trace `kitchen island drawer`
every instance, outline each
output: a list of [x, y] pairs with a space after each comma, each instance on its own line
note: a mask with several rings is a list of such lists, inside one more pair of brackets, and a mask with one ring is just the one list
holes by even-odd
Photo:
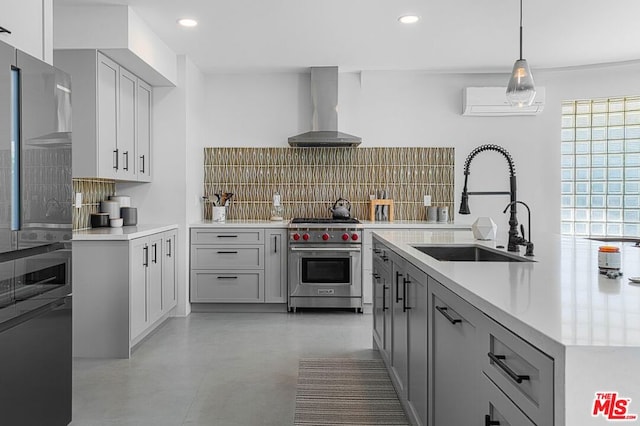
[[200, 246], [194, 245], [191, 249], [191, 268], [196, 270], [205, 269], [263, 269], [264, 261], [264, 245], [212, 245]]
[[263, 282], [263, 271], [248, 272], [233, 270], [211, 272], [201, 271], [192, 271], [191, 280], [191, 302], [209, 302], [242, 303], [260, 302], [264, 301], [264, 296], [263, 291], [264, 287]]
[[496, 322], [490, 319], [487, 332], [484, 336], [484, 351], [483, 371], [536, 425], [553, 425], [554, 360]]
[[209, 229], [195, 228], [191, 230], [191, 244], [254, 244], [259, 243], [264, 244], [264, 229], [242, 229], [238, 228], [220, 229]]

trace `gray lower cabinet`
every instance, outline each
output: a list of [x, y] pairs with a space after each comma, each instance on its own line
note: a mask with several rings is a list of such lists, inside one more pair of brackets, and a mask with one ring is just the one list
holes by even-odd
[[385, 254], [384, 250], [374, 248], [373, 255], [372, 269], [373, 285], [373, 313], [374, 321], [373, 326], [374, 340], [380, 350], [382, 355], [386, 360], [390, 360], [392, 323], [391, 320], [391, 296], [392, 274], [389, 258]]
[[170, 310], [177, 305], [178, 292], [177, 285], [178, 281], [177, 276], [178, 271], [176, 254], [178, 234], [176, 230], [164, 232], [163, 245], [162, 270], [163, 286], [162, 284], [163, 293], [162, 302], [164, 311]]
[[176, 305], [177, 296], [176, 283], [176, 260], [173, 252], [166, 251], [170, 245], [173, 251], [177, 237], [177, 229], [130, 240], [114, 241], [73, 241], [74, 266], [73, 271], [74, 293], [73, 302], [73, 321], [74, 357], [129, 358], [133, 347], [165, 320]]
[[[428, 365], [425, 361], [428, 355], [427, 327], [429, 323], [428, 308], [428, 279], [427, 275], [410, 264], [407, 264], [402, 282], [404, 298], [404, 306], [407, 313], [408, 333], [408, 406], [412, 417], [417, 425], [424, 426], [428, 424]], [[452, 425], [458, 423], [447, 423]]]
[[196, 303], [287, 303], [287, 230], [277, 228], [192, 228], [190, 250], [190, 301]]
[[429, 276], [429, 303], [431, 315], [430, 328], [431, 333], [430, 340], [431, 356], [430, 369], [431, 373], [432, 393], [430, 416], [434, 425], [466, 425], [479, 424], [480, 416], [478, 398], [480, 394], [481, 362], [483, 356], [479, 338], [478, 324], [483, 320], [481, 313]]
[[265, 276], [264, 280], [265, 290], [265, 294], [264, 299], [265, 303], [287, 303], [287, 297], [287, 230], [283, 229], [265, 229], [265, 248], [264, 252], [265, 260]]
[[[498, 323], [410, 262], [402, 257], [374, 237], [372, 255], [372, 267], [374, 282], [373, 341], [386, 365], [403, 406], [413, 424], [434, 426], [475, 425], [554, 426], [554, 360]], [[391, 312], [388, 323], [386, 312]]]
[[404, 262], [399, 259], [394, 259], [392, 266], [392, 288], [391, 295], [392, 323], [391, 356], [391, 371], [396, 387], [397, 392], [401, 398], [406, 400], [408, 393], [407, 389], [408, 369], [408, 334], [407, 315], [405, 303], [405, 287], [403, 283], [405, 272]]
[[[482, 388], [478, 394], [479, 398], [479, 403], [483, 414], [482, 419], [483, 423], [479, 423], [477, 419], [475, 424], [508, 426], [535, 426], [535, 424], [485, 375], [481, 379]], [[545, 425], [548, 423], [542, 423], [539, 425]]]

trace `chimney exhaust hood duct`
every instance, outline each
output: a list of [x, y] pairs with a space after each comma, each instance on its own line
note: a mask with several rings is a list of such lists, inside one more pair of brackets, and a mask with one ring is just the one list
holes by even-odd
[[295, 147], [356, 147], [362, 142], [362, 138], [338, 131], [338, 67], [311, 67], [311, 94], [313, 105], [312, 131], [304, 133], [288, 138], [289, 145]]

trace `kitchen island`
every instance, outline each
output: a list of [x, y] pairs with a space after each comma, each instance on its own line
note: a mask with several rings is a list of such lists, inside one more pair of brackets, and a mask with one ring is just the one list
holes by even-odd
[[[406, 365], [394, 366], [393, 347], [388, 346], [378, 323], [374, 322], [374, 344], [380, 349], [398, 389], [406, 385], [397, 379], [403, 370], [409, 382], [407, 389], [399, 389], [407, 398], [409, 411], [420, 411], [421, 401], [411, 401], [411, 382], [424, 367], [429, 402], [422, 410], [424, 417], [421, 422], [438, 425], [434, 418], [434, 398], [438, 399], [437, 365], [439, 333], [434, 325], [444, 317], [455, 326], [473, 325], [474, 338], [467, 340], [478, 347], [458, 347], [458, 354], [450, 354], [453, 360], [462, 352], [479, 359], [477, 365], [478, 377], [469, 377], [467, 382], [478, 403], [478, 424], [497, 407], [491, 405], [491, 389], [496, 388], [498, 398], [508, 395], [514, 415], [523, 415], [522, 424], [548, 424], [572, 426], [607, 423], [606, 416], [632, 416], [640, 412], [640, 346], [640, 287], [626, 278], [640, 276], [640, 249], [629, 243], [617, 243], [622, 252], [622, 277], [612, 280], [598, 273], [597, 252], [602, 242], [550, 235], [537, 239], [533, 261], [519, 262], [454, 262], [439, 261], [413, 247], [424, 245], [481, 245], [493, 249], [503, 243], [475, 241], [470, 231], [409, 231], [390, 231], [374, 233], [374, 277], [388, 270], [390, 282], [379, 287], [384, 294], [376, 293], [374, 284], [374, 317], [404, 311], [410, 328], [406, 334], [409, 360]], [[427, 322], [425, 336], [420, 336], [427, 354], [423, 362], [410, 358], [417, 345], [412, 346], [412, 316]], [[508, 364], [515, 370], [530, 370], [534, 373], [521, 384], [511, 380], [503, 367]], [[615, 392], [618, 400], [630, 398], [624, 411], [607, 410]], [[487, 354], [499, 350], [510, 352], [502, 363], [493, 361]], [[404, 309], [396, 310], [395, 301], [401, 297], [404, 284]], [[392, 319], [385, 326], [396, 333], [399, 329]], [[459, 308], [445, 307], [447, 301], [465, 304]], [[426, 290], [424, 297], [418, 297], [422, 281]], [[376, 252], [380, 259], [380, 268], [376, 269]], [[378, 310], [375, 303], [380, 299], [383, 306]], [[493, 385], [489, 392], [483, 382]], [[594, 406], [598, 393], [603, 394]], [[518, 356], [520, 348], [526, 355]]]

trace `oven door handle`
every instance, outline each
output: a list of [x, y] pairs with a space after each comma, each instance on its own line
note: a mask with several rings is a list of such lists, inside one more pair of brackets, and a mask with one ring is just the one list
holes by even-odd
[[315, 248], [311, 247], [290, 247], [290, 251], [295, 252], [354, 252], [361, 252], [361, 247], [316, 247]]

